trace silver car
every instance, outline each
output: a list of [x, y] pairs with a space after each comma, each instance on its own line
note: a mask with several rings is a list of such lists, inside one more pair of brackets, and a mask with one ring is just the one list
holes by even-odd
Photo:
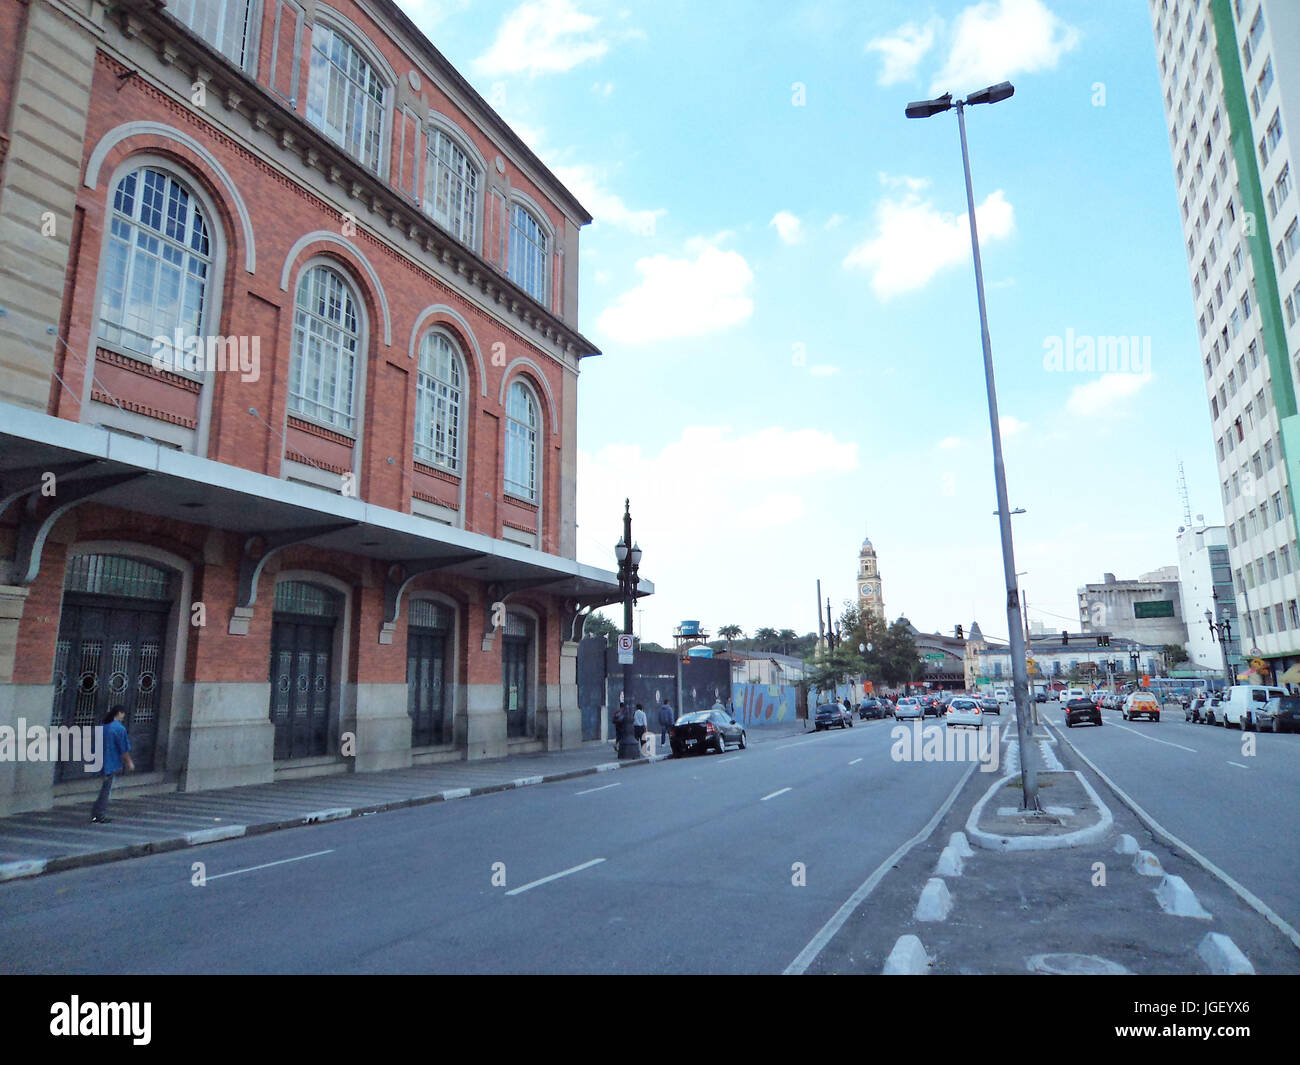
[[908, 697], [899, 700], [894, 711], [894, 716], [896, 720], [908, 719], [912, 718], [920, 720], [924, 719], [924, 709], [920, 701], [914, 698]]

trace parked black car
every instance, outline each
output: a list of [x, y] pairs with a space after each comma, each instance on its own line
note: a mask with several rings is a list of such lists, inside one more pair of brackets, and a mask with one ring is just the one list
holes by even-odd
[[1072, 727], [1077, 723], [1089, 721], [1098, 726], [1102, 725], [1102, 716], [1100, 708], [1091, 697], [1077, 697], [1068, 701], [1066, 706], [1065, 717], [1067, 727]]
[[1267, 710], [1272, 713], [1272, 729], [1275, 733], [1300, 732], [1300, 697], [1288, 696], [1271, 700]]
[[747, 746], [747, 736], [744, 728], [722, 710], [708, 710], [689, 713], [679, 718], [672, 729], [670, 741], [674, 756], [680, 757], [688, 753], [724, 752], [730, 744], [744, 750]]
[[825, 728], [836, 727], [845, 728], [852, 727], [854, 723], [852, 715], [840, 703], [818, 705], [814, 721], [816, 731], [820, 731]]
[[1047, 696], [1046, 691], [1041, 691], [1036, 692], [1034, 697], [1036, 703], [1043, 703], [1047, 702]]
[[866, 698], [860, 704], [858, 710], [859, 718], [864, 720], [882, 718], [884, 717], [884, 708], [880, 701], [874, 698]]

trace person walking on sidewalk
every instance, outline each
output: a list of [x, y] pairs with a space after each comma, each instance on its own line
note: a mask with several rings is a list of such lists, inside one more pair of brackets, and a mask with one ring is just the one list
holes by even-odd
[[660, 705], [658, 712], [658, 720], [660, 727], [660, 744], [666, 746], [668, 742], [670, 732], [675, 724], [675, 717], [671, 706], [666, 702]]
[[638, 745], [642, 745], [648, 726], [648, 718], [644, 711], [642, 704], [637, 703], [633, 719], [634, 733]]
[[92, 808], [91, 822], [96, 823], [108, 823], [112, 820], [107, 817], [107, 808], [114, 775], [123, 771], [134, 771], [134, 764], [130, 755], [131, 743], [123, 720], [125, 716], [125, 708], [117, 704], [108, 711], [101, 727], [100, 744], [103, 762], [101, 770], [104, 779], [98, 796]]

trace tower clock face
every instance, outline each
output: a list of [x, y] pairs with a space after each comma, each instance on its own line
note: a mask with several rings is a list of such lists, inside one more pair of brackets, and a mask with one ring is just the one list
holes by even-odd
[[875, 591], [873, 586], [869, 584], [864, 584], [860, 586], [860, 591], [863, 598], [868, 599], [874, 599]]

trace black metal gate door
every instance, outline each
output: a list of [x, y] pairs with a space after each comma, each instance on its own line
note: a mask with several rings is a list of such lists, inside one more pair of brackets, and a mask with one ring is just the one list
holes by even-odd
[[[126, 710], [125, 722], [132, 747], [132, 759], [137, 771], [153, 770], [158, 727], [159, 675], [169, 606], [165, 603], [143, 603], [137, 599], [66, 592], [63, 601], [53, 679], [55, 691], [52, 724], [56, 726], [98, 726], [110, 707], [121, 704]], [[84, 762], [57, 762], [55, 781], [82, 778], [85, 772]]]
[[447, 635], [445, 631], [422, 629], [409, 629], [407, 670], [408, 710], [412, 720], [412, 746], [440, 745], [448, 740], [444, 737], [445, 661]]
[[328, 750], [328, 732], [334, 620], [317, 617], [277, 614], [273, 621], [270, 679], [271, 685], [271, 718], [275, 728], [274, 758], [283, 759], [325, 755]]
[[527, 735], [527, 710], [529, 703], [528, 676], [528, 658], [531, 641], [528, 637], [504, 636], [502, 648], [504, 708], [507, 714], [507, 737], [522, 737]]

